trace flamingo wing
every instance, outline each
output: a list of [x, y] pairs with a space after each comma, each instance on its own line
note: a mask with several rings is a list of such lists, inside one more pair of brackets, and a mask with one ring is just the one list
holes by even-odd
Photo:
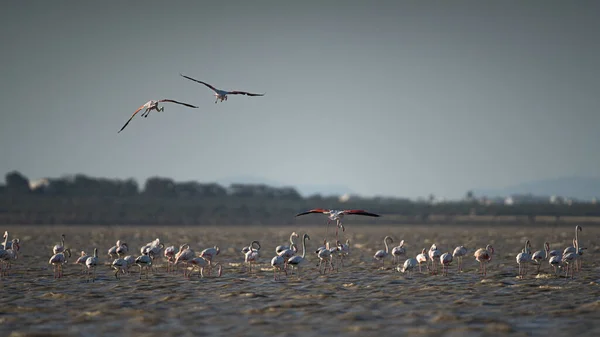
[[329, 212], [330, 211], [326, 209], [316, 208], [318, 209], [313, 209], [303, 212], [296, 214], [296, 217], [299, 216], [308, 214], [313, 213], [320, 213], [324, 214]]
[[169, 99], [161, 99], [163, 100], [159, 100], [159, 102], [169, 102], [178, 104], [186, 106], [192, 108], [198, 108], [198, 106], [196, 106], [189, 104], [173, 100]]
[[258, 94], [256, 93], [251, 93], [243, 91], [232, 91], [227, 93], [230, 95], [236, 95], [241, 94], [239, 95], [256, 96], [263, 96], [267, 93]]
[[215, 92], [219, 91], [216, 88], [209, 84], [199, 80], [194, 79], [190, 77], [184, 75], [180, 73], [180, 77], [181, 76], [192, 81], [194, 81], [198, 83], [202, 84], [206, 86]]
[[380, 217], [380, 215], [362, 210], [344, 210], [343, 213], [349, 215], [359, 215], [375, 217]]
[[140, 106], [131, 116], [129, 119], [124, 125], [118, 132], [119, 133], [125, 128], [137, 113], [142, 110], [145, 107], [145, 103], [144, 105]]

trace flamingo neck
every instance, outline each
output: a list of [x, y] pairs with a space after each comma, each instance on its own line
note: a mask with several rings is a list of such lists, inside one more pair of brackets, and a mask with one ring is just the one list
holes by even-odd
[[303, 260], [305, 257], [306, 249], [305, 245], [306, 241], [306, 237], [303, 238], [303, 244], [302, 246], [303, 250], [301, 258], [302, 257]]

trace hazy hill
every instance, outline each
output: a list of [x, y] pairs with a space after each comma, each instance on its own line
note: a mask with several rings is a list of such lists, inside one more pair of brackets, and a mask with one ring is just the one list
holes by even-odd
[[482, 188], [473, 190], [476, 196], [501, 197], [518, 194], [531, 194], [541, 196], [550, 196], [554, 195], [578, 199], [588, 200], [594, 197], [600, 197], [600, 178], [588, 177], [558, 177], [560, 178], [538, 180], [534, 181], [526, 182], [500, 189], [486, 189]]

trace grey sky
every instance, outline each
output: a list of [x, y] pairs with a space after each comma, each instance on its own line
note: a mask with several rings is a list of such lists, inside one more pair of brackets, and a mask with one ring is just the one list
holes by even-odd
[[[0, 115], [0, 174], [16, 168], [31, 178], [78, 173], [107, 177], [144, 179], [156, 175], [182, 180], [212, 181], [237, 176], [254, 176], [291, 185], [313, 184], [344, 185], [360, 194], [417, 197], [432, 193], [450, 198], [462, 196], [468, 188], [504, 186], [533, 179], [572, 175], [599, 176], [600, 155], [599, 67], [600, 2], [592, 1], [385, 1], [289, 1], [230, 1], [224, 2], [192, 1], [12, 1], [4, 3], [0, 16], [0, 97], [3, 103]], [[137, 107], [150, 99], [171, 98], [200, 106], [196, 110], [165, 103], [165, 112], [153, 112], [148, 119], [136, 117], [121, 134], [116, 133]], [[268, 93], [263, 97], [231, 96], [227, 102], [215, 104], [210, 89], [180, 77], [179, 72], [223, 88]]]

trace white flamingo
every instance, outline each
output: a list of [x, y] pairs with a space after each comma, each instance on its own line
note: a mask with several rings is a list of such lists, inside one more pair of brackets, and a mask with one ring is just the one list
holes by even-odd
[[455, 257], [457, 258], [458, 266], [458, 271], [461, 272], [462, 270], [462, 264], [463, 258], [466, 254], [467, 252], [467, 248], [463, 246], [458, 246], [454, 249], [453, 253], [453, 257]]
[[125, 260], [127, 264], [126, 273], [129, 274], [130, 274], [129, 268], [133, 265], [135, 264], [135, 257], [131, 255], [129, 255], [123, 258], [123, 260]]
[[526, 240], [525, 247], [516, 257], [516, 262], [518, 263], [519, 267], [519, 274], [518, 276], [522, 278], [526, 275], [527, 266], [531, 261], [531, 253], [530, 251], [531, 245], [529, 240]]
[[555, 256], [550, 256], [549, 260], [549, 264], [554, 268], [555, 275], [558, 276], [558, 269], [560, 266], [562, 262], [562, 255], [553, 255]]
[[121, 272], [125, 274], [129, 266], [128, 262], [123, 258], [117, 258], [112, 262], [111, 267], [116, 270], [115, 273], [115, 278], [119, 280], [119, 272]]
[[177, 254], [175, 260], [175, 264], [177, 265], [181, 261], [184, 265], [184, 277], [189, 277], [191, 273], [188, 273], [188, 265], [191, 260], [195, 257], [195, 252], [190, 248], [188, 244], [183, 244], [180, 248], [179, 252]]
[[53, 254], [56, 254], [64, 251], [65, 247], [65, 234], [62, 234], [61, 237], [61, 244], [58, 244], [53, 247]]
[[289, 240], [290, 242], [290, 246], [280, 245], [275, 248], [275, 251], [278, 256], [283, 250], [290, 249], [295, 243], [294, 238], [298, 238], [299, 236], [294, 230], [290, 236]]
[[175, 261], [175, 257], [177, 253], [176, 248], [173, 246], [168, 246], [170, 247], [166, 247], [164, 251], [164, 255], [167, 260], [167, 265], [166, 270], [167, 268], [167, 273], [172, 272], [174, 272]]
[[324, 214], [328, 216], [327, 228], [326, 233], [327, 235], [328, 228], [331, 221], [336, 221], [336, 242], [338, 239], [338, 229], [341, 228], [343, 232], [345, 229], [342, 224], [342, 220], [345, 215], [358, 215], [374, 217], [380, 217], [380, 215], [362, 210], [358, 209], [342, 210], [335, 210], [318, 208], [299, 213], [295, 215], [296, 217], [308, 214], [315, 213], [319, 213]]
[[309, 235], [305, 233], [303, 236], [302, 245], [302, 250], [303, 248], [302, 255], [300, 256], [296, 255], [291, 257], [286, 263], [292, 267], [291, 271], [291, 275], [293, 275], [293, 270], [296, 269], [298, 270], [298, 276], [300, 276], [300, 269], [302, 265], [306, 263], [305, 255], [306, 253], [306, 239], [310, 240], [310, 239]]
[[329, 265], [330, 270], [333, 270], [333, 266], [331, 260], [331, 251], [329, 247], [329, 242], [325, 242], [325, 249], [321, 249], [317, 251], [317, 254], [319, 258], [319, 271], [321, 274], [321, 267], [323, 264], [323, 269], [322, 274], [324, 274], [326, 270], [327, 266], [328, 263]]
[[85, 273], [86, 263], [87, 258], [90, 257], [84, 252], [86, 251], [81, 251], [80, 256], [75, 262], [75, 264], [77, 264], [81, 265], [81, 274]]
[[395, 264], [398, 264], [401, 256], [405, 255], [406, 253], [406, 251], [404, 247], [404, 240], [401, 240], [398, 246], [392, 248], [391, 255], [392, 253], [393, 260]]
[[253, 240], [250, 246], [250, 250], [245, 253], [245, 256], [244, 261], [248, 266], [248, 272], [251, 273], [252, 269], [252, 264], [256, 263], [257, 262], [259, 257], [260, 257], [260, 253], [259, 252], [261, 248], [259, 241]]
[[[571, 252], [576, 253], [580, 256], [583, 255], [583, 249], [579, 246], [580, 242], [580, 241], [578, 237], [578, 232], [582, 231], [582, 227], [580, 225], [576, 225], [574, 242], [576, 241], [578, 245], [576, 249], [575, 244], [575, 243], [571, 246], [566, 248], [563, 252], [563, 260], [566, 255]], [[578, 271], [581, 269], [581, 259], [577, 259], [575, 263], [575, 266]]]
[[287, 277], [287, 270], [285, 270], [285, 261], [283, 257], [279, 255], [276, 256], [271, 259], [271, 265], [273, 268], [274, 276], [274, 280], [276, 280], [280, 279], [279, 275], [281, 271], [285, 272]]
[[[86, 260], [87, 274], [88, 275], [87, 279], [88, 283], [89, 281], [90, 274], [91, 274], [92, 274], [92, 282], [95, 282], [96, 274], [96, 270], [98, 262], [98, 252], [97, 248], [94, 248], [94, 254]], [[90, 269], [91, 270], [93, 271], [90, 273]]]
[[415, 258], [408, 258], [404, 263], [402, 268], [399, 270], [404, 273], [405, 271], [410, 277], [410, 273], [416, 268], [417, 265], [421, 266]]
[[446, 276], [448, 275], [448, 272], [449, 266], [453, 260], [453, 256], [448, 251], [440, 256], [440, 263], [442, 267], [442, 274]]
[[12, 239], [10, 247], [12, 248], [0, 250], [0, 259], [3, 264], [4, 262], [4, 269], [2, 273], [4, 276], [8, 276], [9, 272], [7, 271], [10, 269], [11, 265], [11, 261], [14, 260], [18, 259], [18, 251], [20, 250], [19, 241], [19, 240], [15, 238], [16, 239]]
[[[8, 241], [8, 242], [1, 244], [0, 245], [0, 249], [4, 250], [11, 249], [12, 247], [12, 241]], [[8, 238], [9, 234], [8, 231], [5, 231], [3, 238], [4, 239]], [[20, 239], [16, 238], [12, 240], [16, 240], [16, 243], [20, 244]]]
[[538, 265], [537, 272], [539, 274], [542, 262], [549, 258], [549, 256], [550, 246], [548, 242], [544, 242], [544, 250], [539, 250], [533, 253], [532, 257], [532, 261]]
[[488, 275], [487, 274], [486, 264], [490, 262], [493, 258], [494, 250], [493, 246], [488, 244], [485, 248], [481, 248], [476, 251], [475, 250], [474, 256], [476, 260], [480, 263], [480, 273], [484, 276]]
[[[220, 253], [220, 249], [218, 246], [214, 246], [214, 247], [204, 249], [200, 254], [200, 257], [202, 257], [206, 259], [209, 263], [209, 267], [210, 266], [212, 262], [214, 257], [215, 257]], [[209, 269], [209, 276], [210, 274], [210, 267]]]
[[227, 96], [230, 95], [236, 95], [259, 96], [263, 96], [266, 94], [264, 93], [260, 94], [247, 92], [245, 91], [226, 91], [218, 89], [211, 85], [205, 82], [191, 78], [182, 74], [179, 75], [190, 80], [204, 85], [211, 89], [214, 93], [215, 97], [216, 97], [215, 104], [220, 100], [221, 102], [226, 101], [227, 101]]
[[217, 262], [213, 264], [213, 263], [205, 258], [200, 256], [201, 257], [196, 257], [189, 261], [192, 266], [192, 273], [194, 269], [196, 266], [199, 270], [199, 277], [204, 277], [203, 273], [204, 269], [208, 267], [210, 269], [211, 269], [216, 266], [218, 269], [217, 275], [220, 277], [222, 274], [222, 268], [221, 264]]
[[386, 236], [384, 239], [385, 250], [381, 250], [377, 251], [374, 255], [374, 259], [382, 262], [382, 269], [384, 266], [384, 262], [385, 258], [389, 255], [389, 252], [388, 239], [390, 243], [393, 243], [393, 239], [389, 236]]
[[138, 278], [142, 279], [142, 272], [145, 267], [146, 270], [146, 279], [150, 278], [149, 277], [149, 271], [152, 266], [153, 262], [151, 257], [150, 255], [152, 254], [151, 251], [147, 251], [145, 254], [140, 256], [135, 259], [135, 264], [139, 266], [140, 268], [140, 277]]
[[119, 255], [117, 251], [121, 245], [122, 245], [121, 240], [117, 240], [115, 245], [110, 248], [109, 247], [108, 253], [109, 257], [113, 259], [115, 259], [119, 257]]
[[55, 254], [50, 258], [49, 262], [53, 267], [54, 274], [54, 278], [61, 278], [63, 275], [62, 265], [67, 263], [67, 259], [71, 257], [71, 253], [70, 248], [66, 248], [61, 252]]
[[577, 261], [579, 257], [579, 255], [575, 252], [579, 252], [579, 248], [578, 243], [576, 239], [573, 239], [573, 247], [575, 247], [575, 251], [567, 252], [569, 253], [564, 254], [562, 258], [562, 262], [567, 265], [565, 277], [568, 277], [569, 271], [571, 271], [571, 278], [573, 278], [574, 274], [574, 270], [577, 269]]
[[422, 273], [421, 263], [425, 263], [428, 271], [429, 270], [429, 266], [428, 262], [429, 258], [427, 252], [425, 248], [423, 248], [421, 253], [416, 256], [416, 259], [419, 266], [419, 272]]
[[432, 244], [432, 245], [429, 250], [428, 254], [431, 261], [432, 267], [432, 274], [437, 274], [437, 271], [436, 260], [437, 262], [441, 255], [441, 253], [437, 248], [436, 244]]
[[287, 263], [290, 258], [296, 254], [297, 250], [296, 244], [295, 243], [291, 245], [289, 249], [285, 249], [281, 251], [277, 255], [282, 257], [284, 259], [284, 263], [286, 270], [287, 268]]
[[174, 103], [186, 106], [192, 108], [198, 108], [197, 106], [169, 99], [162, 99], [160, 100], [151, 100], [147, 102], [141, 106], [133, 113], [129, 119], [118, 132], [119, 134], [127, 126], [137, 113], [143, 109], [145, 109], [141, 116], [144, 117], [148, 117], [150, 111], [154, 110], [158, 112], [164, 111], [164, 107], [158, 107], [159, 103], [167, 102]]
[[344, 265], [344, 259], [345, 259], [349, 256], [350, 252], [350, 242], [348, 238], [345, 243], [340, 245], [340, 261], [342, 268]]

